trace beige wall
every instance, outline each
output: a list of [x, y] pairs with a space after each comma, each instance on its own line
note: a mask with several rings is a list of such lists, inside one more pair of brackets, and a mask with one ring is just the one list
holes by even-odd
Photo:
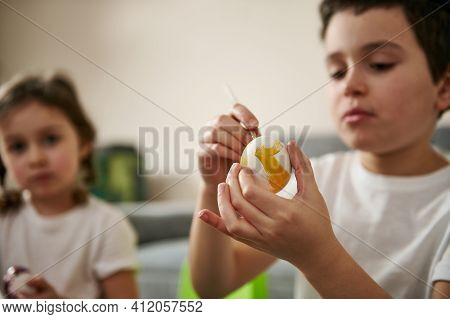
[[[0, 82], [18, 72], [60, 68], [68, 71], [74, 78], [84, 102], [99, 131], [99, 145], [119, 141], [136, 143], [138, 126], [151, 126], [161, 130], [165, 125], [173, 128], [181, 124], [135, 92], [138, 91], [196, 130], [214, 115], [228, 111], [230, 102], [223, 89], [223, 83], [229, 83], [242, 103], [249, 104], [262, 123], [269, 121], [283, 110], [325, 83], [327, 79], [323, 64], [323, 56], [318, 35], [320, 25], [317, 10], [318, 0], [150, 0], [129, 0], [125, 1], [111, 0], [6, 0], [18, 13], [0, 3]], [[281, 126], [310, 124], [312, 135], [333, 132], [322, 89], [272, 123]], [[198, 177], [193, 177], [179, 185], [175, 191], [167, 193], [165, 197], [192, 197]], [[154, 185], [153, 192], [157, 192], [162, 185], [169, 185], [173, 178], [164, 178]], [[443, 122], [450, 123], [450, 117], [448, 113]], [[196, 143], [185, 143], [185, 147], [194, 147]], [[165, 159], [171, 166], [172, 155]]]

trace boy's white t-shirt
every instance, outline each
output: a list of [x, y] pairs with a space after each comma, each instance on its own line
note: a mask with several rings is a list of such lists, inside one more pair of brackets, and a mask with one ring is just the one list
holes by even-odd
[[[330, 213], [333, 229], [339, 241], [356, 262], [383, 288], [394, 298], [430, 298], [432, 283], [439, 280], [450, 281], [450, 230], [449, 226], [450, 216], [450, 165], [435, 172], [427, 175], [411, 177], [398, 177], [378, 175], [370, 172], [361, 165], [357, 152], [345, 152], [326, 155], [311, 161], [319, 188], [325, 199]], [[320, 298], [318, 294], [300, 272], [295, 287], [295, 297], [300, 298]], [[296, 180], [292, 179], [281, 196], [289, 197], [296, 193]]]
[[45, 216], [38, 214], [29, 201], [25, 202], [18, 212], [12, 212], [0, 217], [0, 269], [3, 275], [9, 266], [19, 265], [28, 268], [33, 275], [43, 272], [42, 276], [51, 284], [58, 294], [68, 298], [101, 298], [101, 289], [99, 281], [121, 270], [136, 270], [137, 266], [136, 249], [136, 235], [123, 213], [104, 202], [91, 196], [86, 205], [76, 207], [65, 213], [55, 216]]

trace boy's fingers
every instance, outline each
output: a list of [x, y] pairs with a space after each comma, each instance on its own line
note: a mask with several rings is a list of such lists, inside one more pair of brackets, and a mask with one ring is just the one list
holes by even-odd
[[227, 184], [229, 184], [229, 189], [231, 198], [231, 202], [233, 206], [238, 212], [241, 215], [247, 219], [248, 221], [259, 229], [264, 228], [269, 222], [270, 224], [270, 219], [266, 216], [264, 211], [260, 211], [260, 210], [251, 204], [244, 196], [242, 192], [241, 185], [246, 185], [240, 183], [239, 178], [242, 172], [250, 170], [243, 168], [238, 164], [234, 164], [231, 168], [227, 177]]
[[236, 212], [234, 208], [231, 203], [231, 198], [229, 190], [225, 183], [220, 183], [218, 186], [218, 191], [217, 195], [219, 211], [221, 216], [223, 219], [226, 226], [230, 227], [230, 225], [236, 225], [238, 221], [238, 217]]
[[200, 211], [198, 215], [200, 219], [215, 228], [220, 231], [226, 235], [250, 246], [257, 248], [256, 243], [252, 241], [229, 233], [221, 217], [220, 217], [216, 214], [206, 209]]
[[229, 115], [222, 115], [216, 118], [213, 127], [224, 130], [228, 132], [234, 136], [244, 147], [251, 141], [251, 134], [242, 126], [240, 121], [235, 117], [231, 114]]
[[205, 133], [200, 142], [208, 144], [216, 143], [221, 144], [231, 149], [235, 152], [239, 154], [243, 152], [245, 146], [241, 142], [241, 141], [234, 136], [229, 132], [224, 129], [220, 128], [218, 129], [210, 130]]
[[309, 159], [300, 149], [294, 141], [288, 143], [287, 149], [290, 157], [291, 165], [294, 170], [295, 175], [297, 182], [297, 193], [302, 195], [305, 191], [305, 188], [312, 185], [316, 185], [316, 183], [313, 171], [312, 166]]
[[235, 104], [232, 109], [231, 112], [232, 116], [236, 118], [239, 122], [243, 123], [246, 127], [247, 128], [251, 130], [255, 130], [259, 127], [259, 122], [256, 117], [248, 108], [243, 105], [239, 104]]
[[228, 235], [230, 235], [221, 217], [214, 213], [206, 209], [203, 209], [205, 210], [201, 210], [198, 214], [198, 217], [203, 221], [222, 232]]
[[276, 218], [279, 213], [279, 209], [286, 205], [286, 199], [280, 197], [274, 194], [269, 190], [258, 186], [256, 178], [262, 178], [257, 176], [251, 171], [244, 168], [239, 175], [239, 182], [242, 186], [242, 193], [245, 199], [246, 200], [253, 205], [263, 213], [270, 218]]
[[215, 159], [220, 158], [228, 159], [233, 161], [236, 162], [240, 161], [240, 155], [233, 150], [221, 144], [217, 143], [205, 143], [201, 145], [201, 149], [199, 152], [199, 156], [201, 157], [205, 157], [206, 162], [207, 161], [209, 156]]
[[259, 237], [259, 231], [242, 215], [243, 217], [238, 216], [236, 211], [232, 204], [230, 190], [229, 186], [225, 183], [221, 183], [218, 187], [218, 202], [219, 210], [228, 231], [232, 237], [238, 237], [250, 239]]

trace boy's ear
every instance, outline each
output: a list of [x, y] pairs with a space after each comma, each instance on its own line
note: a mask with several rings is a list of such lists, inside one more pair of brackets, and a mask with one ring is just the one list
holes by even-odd
[[436, 103], [436, 107], [437, 111], [443, 111], [447, 109], [450, 105], [450, 65], [443, 77], [439, 82], [438, 87], [438, 94]]

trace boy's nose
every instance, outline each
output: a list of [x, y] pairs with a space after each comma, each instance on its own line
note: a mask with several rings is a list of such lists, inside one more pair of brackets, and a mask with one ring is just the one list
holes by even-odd
[[348, 70], [345, 78], [343, 82], [344, 88], [343, 87], [344, 93], [344, 95], [348, 97], [355, 96], [360, 96], [366, 94], [368, 90], [368, 88], [364, 78], [364, 75], [355, 67], [353, 67]]

